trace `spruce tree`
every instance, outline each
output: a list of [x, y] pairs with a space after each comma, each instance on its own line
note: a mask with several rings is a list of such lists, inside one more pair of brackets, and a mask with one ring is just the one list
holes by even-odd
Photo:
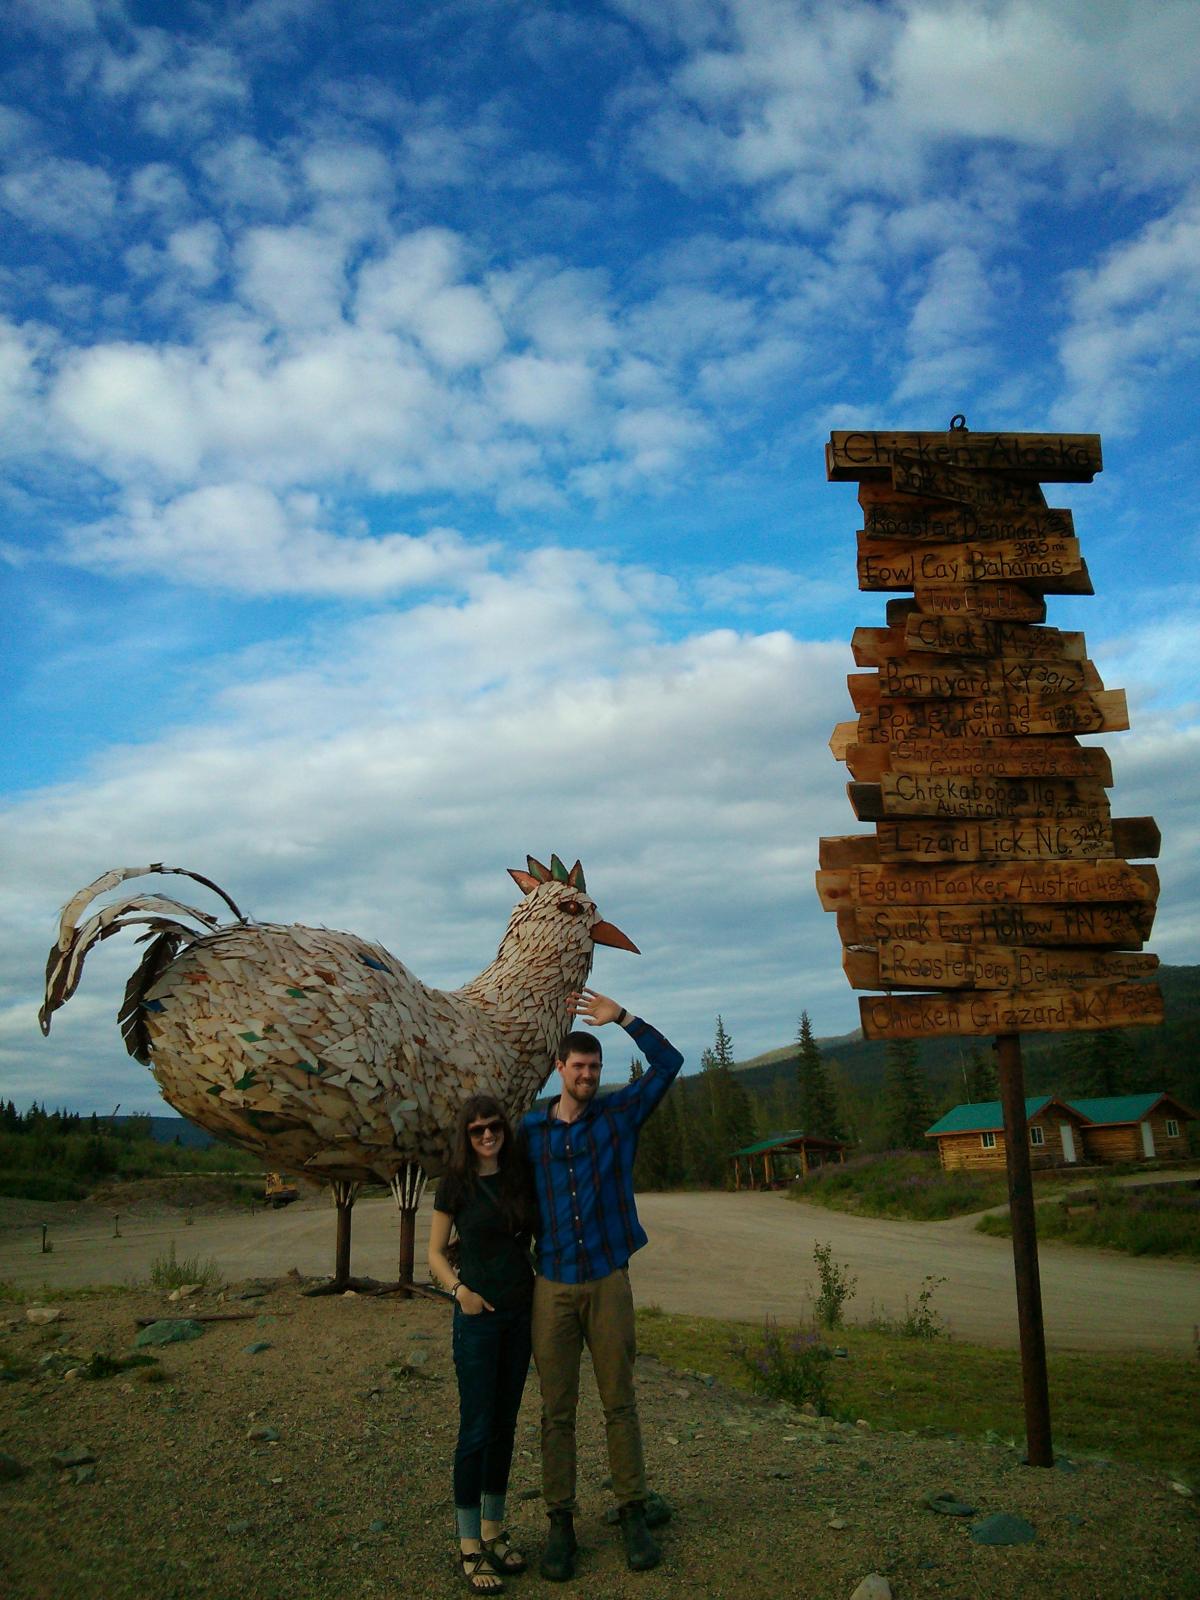
[[732, 1043], [721, 1016], [716, 1018], [714, 1045], [703, 1053], [701, 1080], [707, 1090], [707, 1134], [704, 1164], [704, 1180], [715, 1186], [723, 1186], [733, 1179], [729, 1156], [754, 1139], [754, 1118], [749, 1096], [732, 1071], [734, 1059]]
[[974, 1103], [995, 1101], [999, 1098], [999, 1089], [994, 1057], [976, 1046], [969, 1051], [965, 1065], [966, 1088], [969, 1101]]
[[924, 1134], [932, 1119], [927, 1087], [918, 1062], [918, 1046], [914, 1040], [894, 1039], [888, 1042], [885, 1058], [884, 1079], [885, 1125], [889, 1147], [903, 1149], [927, 1149]]
[[1117, 1096], [1128, 1092], [1132, 1087], [1136, 1074], [1136, 1056], [1127, 1034], [1120, 1030], [1108, 1029], [1089, 1033], [1086, 1060], [1086, 1082], [1085, 1095], [1094, 1097]]
[[797, 1078], [799, 1093], [800, 1130], [813, 1137], [841, 1138], [838, 1110], [826, 1075], [819, 1048], [814, 1038], [808, 1013], [804, 1009], [800, 1017], [797, 1037], [798, 1053]]

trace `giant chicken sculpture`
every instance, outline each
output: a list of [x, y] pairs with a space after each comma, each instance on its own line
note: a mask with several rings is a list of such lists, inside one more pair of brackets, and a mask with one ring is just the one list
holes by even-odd
[[[123, 928], [141, 924], [148, 947], [128, 984], [118, 1018], [128, 1053], [149, 1066], [168, 1104], [218, 1137], [259, 1154], [270, 1166], [329, 1181], [340, 1209], [335, 1282], [348, 1281], [349, 1210], [360, 1183], [373, 1177], [391, 1183], [402, 1212], [401, 1279], [411, 1278], [413, 1216], [424, 1178], [445, 1166], [457, 1106], [472, 1092], [493, 1094], [514, 1118], [528, 1109], [552, 1068], [556, 1046], [569, 1024], [568, 996], [586, 982], [596, 943], [638, 952], [627, 936], [599, 917], [578, 861], [570, 871], [553, 855], [549, 869], [529, 856], [528, 870], [508, 869], [522, 891], [494, 961], [472, 981], [451, 992], [427, 987], [382, 947], [341, 931], [252, 921], [209, 878], [163, 865], [109, 872], [79, 892], [63, 910], [57, 943], [49, 954], [41, 1027], [48, 1034], [52, 1015], [76, 990], [88, 949]], [[155, 895], [126, 895], [80, 921], [91, 901], [124, 881], [147, 872], [182, 874], [208, 886], [223, 899], [237, 920], [223, 923], [207, 912]]]

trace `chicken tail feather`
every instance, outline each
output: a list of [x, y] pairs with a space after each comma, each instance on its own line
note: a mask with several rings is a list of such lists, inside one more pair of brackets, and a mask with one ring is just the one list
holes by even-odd
[[47, 959], [45, 994], [38, 1018], [43, 1034], [49, 1034], [52, 1014], [69, 1000], [78, 986], [86, 953], [96, 944], [127, 927], [145, 925], [154, 939], [129, 983], [120, 1017], [129, 1052], [136, 1055], [145, 1043], [137, 1026], [127, 1016], [135, 993], [139, 998], [180, 948], [218, 927], [219, 919], [210, 913], [164, 896], [131, 894], [108, 904], [81, 922], [83, 912], [96, 897], [132, 877], [153, 873], [183, 875], [212, 889], [230, 908], [240, 923], [247, 920], [226, 892], [200, 874], [155, 864], [142, 868], [112, 870], [78, 892], [62, 910], [57, 941]]

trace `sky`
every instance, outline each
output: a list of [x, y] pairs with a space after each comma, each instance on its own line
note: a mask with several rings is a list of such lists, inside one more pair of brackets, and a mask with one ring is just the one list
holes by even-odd
[[92, 953], [79, 991], [43, 1041], [36, 1023], [44, 963], [63, 902], [106, 869], [162, 861], [204, 873], [258, 919], [338, 926], [381, 941], [427, 983], [456, 987], [491, 960], [517, 892], [505, 870], [532, 855], [582, 859], [597, 904], [644, 952], [599, 951], [592, 981], [667, 1032], [695, 1065], [720, 1012], [740, 1058], [788, 1043], [804, 1008], [823, 1037], [857, 1027], [835, 927], [813, 892], [819, 836], [858, 831], [827, 738], [849, 715], [852, 628], [883, 623], [884, 597], [856, 590], [854, 485], [826, 483], [822, 447], [832, 428], [941, 429], [962, 412], [973, 430], [1100, 432], [1106, 468], [1093, 484], [1050, 488], [1049, 504], [1071, 506], [1096, 596], [1050, 599], [1049, 623], [1083, 630], [1105, 686], [1128, 691], [1132, 730], [1109, 736], [1115, 815], [1155, 815], [1164, 835], [1154, 948], [1167, 963], [1198, 962], [1197, 386], [1200, 351], [1200, 14], [1191, 0], [371, 0], [132, 4], [117, 0], [9, 0], [0, 17], [0, 559], [5, 724], [0, 829], [0, 1095], [83, 1110], [160, 1109], [153, 1080], [121, 1048], [114, 1015], [139, 952], [127, 935]]

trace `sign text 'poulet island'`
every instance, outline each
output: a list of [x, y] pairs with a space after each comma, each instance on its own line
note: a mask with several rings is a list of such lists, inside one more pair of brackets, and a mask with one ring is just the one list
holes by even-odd
[[886, 626], [855, 629], [849, 691], [857, 717], [836, 727], [830, 747], [851, 773], [848, 794], [857, 819], [874, 824], [874, 833], [821, 839], [817, 885], [823, 908], [836, 912], [846, 974], [855, 989], [886, 991], [859, 999], [867, 1039], [1105, 1028], [1162, 1021], [1156, 956], [1145, 952], [1158, 893], [1157, 872], [1137, 862], [1158, 856], [1159, 832], [1151, 818], [1113, 818], [1107, 792], [1114, 782], [1109, 755], [1077, 738], [1129, 727], [1124, 691], [1106, 690], [1080, 633], [1045, 626], [1046, 595], [1093, 593], [1069, 508], [1047, 506], [1041, 483], [1090, 482], [1103, 464], [1097, 435], [973, 433], [954, 425], [947, 433], [834, 432], [825, 450], [830, 480], [858, 482], [864, 524], [856, 537], [859, 589], [906, 594], [886, 603]]

